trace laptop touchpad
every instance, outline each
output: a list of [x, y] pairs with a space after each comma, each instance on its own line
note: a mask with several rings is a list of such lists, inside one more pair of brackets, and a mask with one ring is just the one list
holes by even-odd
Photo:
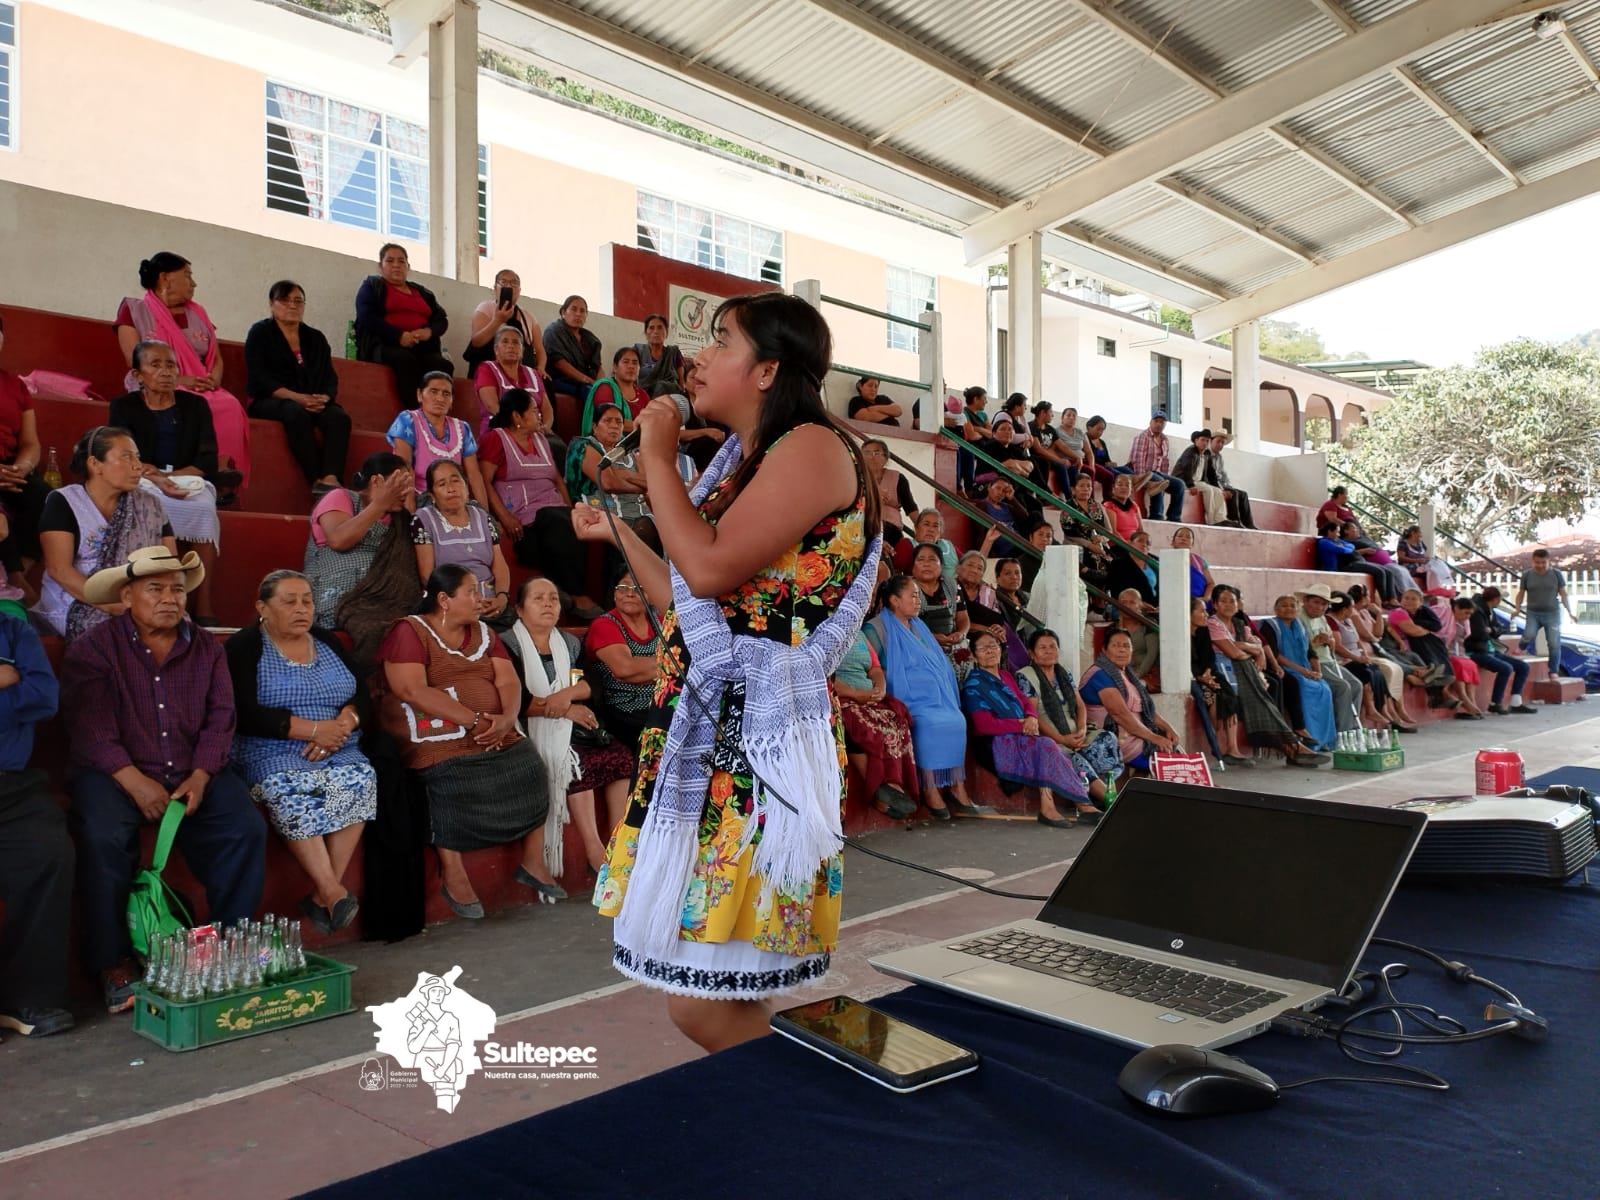
[[1037, 995], [1048, 1001], [1052, 1007], [1065, 1000], [1092, 989], [1085, 985], [1022, 969], [1003, 966], [983, 966], [962, 971], [944, 977], [942, 982], [963, 988], [967, 988], [1002, 997], [1013, 997], [1023, 995]]

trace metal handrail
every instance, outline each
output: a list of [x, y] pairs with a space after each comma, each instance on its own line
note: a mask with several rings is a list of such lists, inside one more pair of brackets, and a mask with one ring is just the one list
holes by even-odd
[[[933, 478], [891, 450], [885, 450], [889, 460], [932, 489], [937, 497], [986, 530], [998, 528], [1019, 552], [1042, 562], [1044, 554], [1025, 539], [1012, 525], [996, 520], [942, 486]], [[1159, 624], [1141, 611], [1128, 608], [1115, 598], [1093, 584], [1080, 579], [1081, 584], [1091, 596], [1109, 604], [1121, 613], [1132, 616], [1153, 630], [1159, 631]], [[1024, 615], [1041, 628], [1046, 627], [1046, 622], [1024, 609]], [[858, 442], [868, 441], [853, 429], [848, 429], [841, 424], [841, 428]]]
[[[1006, 480], [1027, 489], [1033, 495], [1084, 524], [1097, 527], [1091, 518], [1030, 479], [1018, 475], [1006, 468], [995, 459], [968, 441], [959, 433], [948, 427], [941, 427], [940, 434], [994, 469]], [[1127, 551], [1136, 561], [1148, 566], [1156, 564], [1155, 558], [1133, 546], [1107, 527], [1098, 527], [1107, 540]]]
[[822, 293], [819, 300], [833, 305], [923, 331], [932, 332], [932, 325], [909, 318], [903, 317]]
[[830, 365], [830, 370], [860, 377], [869, 377], [880, 381], [914, 388], [931, 393], [932, 387], [929, 381], [912, 380], [858, 368], [835, 362]]

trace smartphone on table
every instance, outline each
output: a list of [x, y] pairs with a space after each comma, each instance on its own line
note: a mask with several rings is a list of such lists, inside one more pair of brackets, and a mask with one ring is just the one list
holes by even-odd
[[945, 1040], [850, 997], [839, 995], [777, 1012], [771, 1018], [771, 1029], [895, 1092], [907, 1093], [976, 1071], [980, 1061], [976, 1053]]

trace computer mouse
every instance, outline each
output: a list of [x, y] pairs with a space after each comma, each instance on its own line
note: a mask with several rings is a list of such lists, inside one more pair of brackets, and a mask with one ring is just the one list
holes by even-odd
[[1219, 1052], [1202, 1050], [1183, 1045], [1157, 1045], [1141, 1051], [1125, 1065], [1117, 1080], [1122, 1091], [1137, 1103], [1158, 1112], [1188, 1116], [1207, 1116], [1259, 1110], [1272, 1106], [1279, 1098], [1279, 1088], [1269, 1076], [1239, 1059]]

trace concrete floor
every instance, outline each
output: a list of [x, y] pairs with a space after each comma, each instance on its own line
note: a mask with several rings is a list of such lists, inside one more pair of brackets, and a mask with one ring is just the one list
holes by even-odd
[[[123, 1197], [226, 1188], [237, 1196], [279, 1196], [362, 1171], [683, 1062], [696, 1053], [667, 1022], [659, 996], [621, 980], [610, 967], [608, 927], [584, 901], [515, 910], [478, 924], [454, 922], [399, 944], [343, 947], [339, 957], [356, 965], [354, 1014], [180, 1056], [132, 1034], [127, 1018], [82, 1011], [72, 1034], [34, 1042], [10, 1035], [0, 1047], [0, 1086], [9, 1100], [0, 1131], [0, 1194], [79, 1195], [101, 1185]], [[374, 1026], [362, 1007], [403, 996], [423, 970], [441, 974], [459, 964], [461, 986], [499, 1013], [496, 1039], [593, 1044], [602, 1055], [599, 1081], [531, 1084], [472, 1078], [454, 1115], [436, 1113], [422, 1092], [365, 1093], [354, 1086], [359, 1065], [373, 1048]], [[1378, 776], [1266, 767], [1228, 772], [1219, 785], [1368, 804], [1472, 790], [1473, 756], [1484, 745], [1511, 745], [1522, 752], [1531, 774], [1562, 765], [1600, 765], [1600, 705], [1584, 703], [1482, 722], [1441, 722], [1406, 740], [1406, 770]], [[846, 991], [865, 999], [901, 986], [867, 966], [867, 955], [1032, 913], [1032, 902], [998, 899], [847, 850], [846, 929], [829, 979], [801, 997]], [[1030, 820], [994, 819], [874, 833], [869, 845], [908, 860], [1032, 894], [1047, 892], [1088, 833], [1047, 829]], [[181, 1146], [184, 1167], [174, 1175], [171, 1150]]]

